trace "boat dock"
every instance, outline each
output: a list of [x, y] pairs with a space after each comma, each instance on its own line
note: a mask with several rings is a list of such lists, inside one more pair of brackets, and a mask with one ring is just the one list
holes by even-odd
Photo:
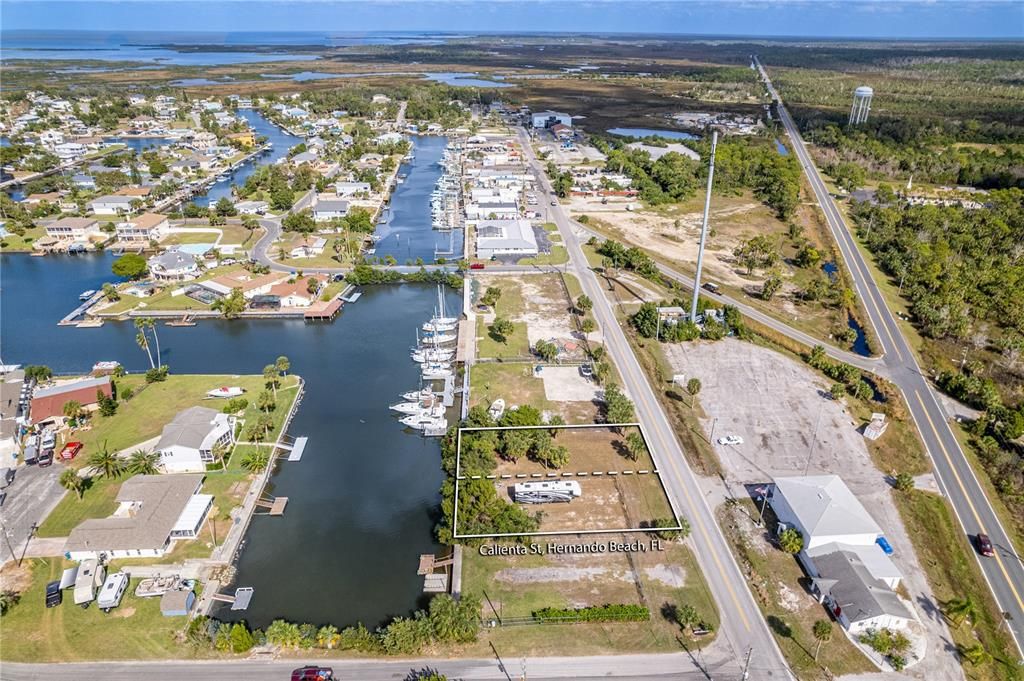
[[267, 509], [259, 514], [263, 515], [278, 516], [282, 516], [288, 501], [288, 497], [262, 497], [254, 503], [258, 507]]
[[307, 310], [303, 315], [304, 321], [333, 321], [342, 308], [343, 303], [341, 298], [335, 298], [329, 303], [321, 307], [319, 306], [314, 309]]
[[80, 325], [82, 316], [83, 318], [88, 310], [95, 305], [102, 299], [104, 295], [102, 291], [97, 291], [87, 300], [81, 304], [58, 322], [58, 326]]
[[300, 461], [308, 439], [306, 436], [302, 436], [295, 439], [293, 443], [289, 444], [282, 442], [278, 443], [277, 447], [285, 450], [289, 452], [288, 461]]
[[346, 303], [355, 303], [361, 296], [363, 292], [356, 290], [354, 285], [350, 285], [340, 294], [339, 298]]

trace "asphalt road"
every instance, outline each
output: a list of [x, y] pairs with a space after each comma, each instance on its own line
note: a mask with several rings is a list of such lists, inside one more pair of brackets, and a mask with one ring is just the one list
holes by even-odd
[[2, 523], [0, 533], [6, 533], [6, 537], [0, 536], [0, 565], [12, 558], [17, 558], [25, 552], [32, 525], [41, 523], [65, 494], [65, 490], [59, 485], [59, 475], [65, 469], [61, 464], [56, 463], [48, 467], [28, 466], [21, 465], [17, 468], [13, 482], [3, 490], [7, 495], [0, 512]]
[[[739, 679], [739, 669], [716, 667], [698, 669], [686, 654], [630, 655], [625, 656], [521, 659], [417, 660], [390, 661], [380, 660], [323, 660], [315, 662], [332, 668], [337, 679], [359, 681], [403, 681], [413, 672], [429, 669], [445, 674], [453, 680], [521, 681], [524, 673], [530, 681], [569, 679], [576, 681], [595, 681], [599, 679], [618, 678], [640, 681], [705, 680], [710, 678]], [[0, 670], [0, 681], [52, 681], [59, 678], [80, 681], [185, 681], [287, 681], [292, 670], [306, 664], [302, 659], [287, 660], [119, 662], [31, 665], [5, 663]], [[764, 679], [751, 664], [751, 679]]]
[[[603, 334], [605, 345], [620, 373], [626, 390], [635, 404], [637, 418], [651, 447], [652, 456], [665, 483], [675, 510], [690, 521], [697, 560], [720, 612], [721, 624], [718, 634], [731, 649], [733, 660], [742, 660], [750, 649], [760, 671], [758, 678], [791, 678], [784, 659], [747, 585], [685, 456], [666, 415], [631, 348], [598, 279], [589, 266], [576, 233], [561, 206], [555, 205], [550, 213], [568, 250], [571, 264], [580, 280], [583, 290], [594, 303], [593, 311]], [[526, 156], [536, 174], [546, 202], [553, 199], [549, 181], [534, 154], [524, 131], [519, 131]]]
[[757, 65], [768, 91], [777, 104], [778, 113], [817, 198], [854, 282], [857, 295], [863, 303], [884, 352], [883, 360], [891, 380], [902, 390], [911, 414], [923, 438], [941, 488], [952, 504], [969, 543], [980, 532], [988, 534], [997, 554], [991, 558], [981, 557], [973, 550], [1001, 611], [1010, 615], [1007, 624], [1021, 653], [1024, 636], [1024, 564], [991, 506], [970, 464], [967, 460], [939, 404], [931, 385], [920, 369], [915, 357], [857, 247], [854, 237], [828, 191], [806, 148], [797, 128], [759, 61]]

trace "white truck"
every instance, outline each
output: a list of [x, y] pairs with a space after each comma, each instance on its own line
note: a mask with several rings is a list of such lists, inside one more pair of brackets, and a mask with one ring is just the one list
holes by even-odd
[[85, 608], [95, 599], [97, 590], [104, 584], [105, 568], [95, 559], [86, 559], [81, 562], [75, 582], [74, 593], [74, 603]]
[[129, 575], [122, 571], [111, 574], [107, 577], [97, 597], [97, 604], [105, 613], [118, 606], [129, 583]]

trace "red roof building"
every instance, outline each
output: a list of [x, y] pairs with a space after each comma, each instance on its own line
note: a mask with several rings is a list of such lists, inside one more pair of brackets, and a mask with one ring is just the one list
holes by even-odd
[[109, 375], [96, 378], [91, 378], [63, 383], [51, 387], [33, 390], [30, 415], [32, 423], [36, 424], [57, 417], [63, 416], [64, 405], [72, 401], [76, 401], [84, 408], [89, 409], [98, 403], [97, 391], [108, 397], [112, 397], [112, 386]]

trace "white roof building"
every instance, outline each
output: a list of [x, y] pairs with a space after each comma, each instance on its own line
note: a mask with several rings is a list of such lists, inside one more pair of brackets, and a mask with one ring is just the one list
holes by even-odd
[[878, 537], [884, 533], [841, 479], [835, 475], [776, 478], [775, 491], [771, 502], [780, 523], [796, 528], [804, 536], [804, 549], [809, 550], [825, 544], [834, 543], [868, 546], [873, 545]]
[[165, 426], [155, 449], [160, 455], [162, 467], [168, 472], [186, 472], [205, 471], [207, 463], [215, 462], [214, 449], [219, 445], [227, 447], [234, 442], [235, 417], [204, 407], [191, 407], [178, 413], [170, 423]]
[[536, 255], [539, 251], [535, 235], [532, 226], [528, 220], [522, 219], [512, 219], [510, 220], [484, 220], [479, 222], [476, 227], [477, 233], [476, 245], [478, 258], [485, 259], [501, 255], [512, 255], [525, 256]]
[[150, 272], [155, 279], [162, 281], [183, 281], [195, 278], [199, 272], [198, 263], [192, 254], [174, 248], [163, 253], [149, 258], [148, 265]]

